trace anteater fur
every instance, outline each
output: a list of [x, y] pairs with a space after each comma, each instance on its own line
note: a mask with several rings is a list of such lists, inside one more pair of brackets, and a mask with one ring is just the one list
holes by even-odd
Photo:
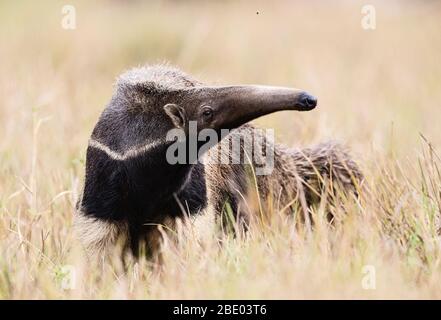
[[[247, 208], [246, 197], [257, 187], [250, 182], [250, 164], [215, 164], [206, 161], [195, 164], [168, 164], [165, 155], [171, 142], [165, 140], [166, 133], [178, 125], [185, 125], [185, 119], [198, 112], [190, 109], [206, 100], [214, 105], [220, 98], [224, 99], [217, 111], [220, 117], [228, 117], [232, 112], [220, 112], [236, 101], [245, 109], [249, 102], [251, 115], [245, 110], [235, 119], [222, 119], [224, 125], [235, 129], [203, 156], [205, 160], [216, 157], [218, 150], [236, 136], [242, 138], [252, 134], [254, 126], [245, 123], [257, 116], [284, 109], [276, 104], [269, 111], [261, 108], [280, 96], [280, 105], [289, 99], [301, 99], [289, 108], [295, 110], [308, 110], [315, 107], [316, 102], [303, 92], [250, 87], [238, 88], [234, 87], [218, 88], [206, 87], [178, 69], [164, 65], [155, 65], [129, 70], [118, 79], [114, 95], [94, 128], [87, 151], [85, 184], [82, 196], [77, 205], [75, 224], [78, 234], [88, 252], [101, 254], [119, 242], [136, 256], [140, 251], [157, 252], [160, 242], [159, 225], [167, 225], [172, 228], [177, 218], [203, 216], [213, 211], [219, 218], [227, 202], [237, 218], [246, 224], [253, 212]], [[270, 175], [256, 176], [257, 185], [261, 199], [271, 197], [277, 200], [280, 208], [297, 202], [309, 206], [319, 201], [327, 181], [347, 192], [355, 192], [362, 175], [356, 164], [339, 144], [321, 144], [316, 147], [299, 150], [290, 149], [274, 143], [274, 170]], [[165, 104], [180, 104], [179, 109], [165, 112]], [[247, 92], [257, 95], [248, 102]], [[229, 99], [230, 91], [236, 100]]]

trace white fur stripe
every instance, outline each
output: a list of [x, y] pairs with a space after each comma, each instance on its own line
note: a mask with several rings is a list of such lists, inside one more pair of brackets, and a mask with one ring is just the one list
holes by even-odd
[[108, 147], [100, 142], [90, 138], [89, 142], [89, 146], [100, 150], [104, 152], [111, 158], [115, 160], [122, 161], [129, 159], [135, 158], [153, 148], [161, 144], [161, 140], [154, 141], [145, 145], [130, 148], [130, 149], [122, 153], [113, 150]]

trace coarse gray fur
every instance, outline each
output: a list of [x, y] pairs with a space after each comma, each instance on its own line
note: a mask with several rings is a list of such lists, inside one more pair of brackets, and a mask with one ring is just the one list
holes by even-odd
[[[254, 127], [247, 122], [263, 115], [282, 110], [308, 111], [314, 108], [317, 102], [315, 98], [301, 90], [275, 87], [251, 86], [207, 86], [176, 68], [166, 65], [155, 65], [132, 69], [120, 76], [117, 81], [114, 95], [102, 114], [92, 133], [87, 153], [85, 187], [77, 207], [75, 225], [82, 242], [89, 252], [97, 253], [107, 251], [119, 240], [136, 256], [140, 250], [140, 243], [152, 252], [159, 248], [160, 236], [156, 225], [165, 224], [172, 228], [176, 219], [188, 216], [200, 217], [210, 210], [220, 217], [227, 202], [237, 217], [247, 223], [254, 212], [246, 202], [257, 187], [249, 175], [253, 165], [245, 164], [207, 164], [170, 165], [165, 160], [165, 153], [170, 143], [165, 140], [166, 133], [177, 127], [188, 131], [188, 121], [197, 121], [198, 129], [211, 128], [216, 130], [229, 129], [234, 130], [205, 154], [205, 160], [216, 157], [217, 152], [235, 136], [242, 138], [253, 134]], [[362, 179], [362, 174], [355, 163], [339, 144], [329, 143], [301, 150], [291, 149], [279, 144], [274, 144], [274, 171], [269, 175], [255, 177], [260, 198], [264, 200], [270, 197], [277, 200], [278, 209], [298, 203], [303, 207], [310, 206], [319, 201], [324, 192], [328, 192], [328, 182], [346, 192], [356, 193], [357, 186]]]

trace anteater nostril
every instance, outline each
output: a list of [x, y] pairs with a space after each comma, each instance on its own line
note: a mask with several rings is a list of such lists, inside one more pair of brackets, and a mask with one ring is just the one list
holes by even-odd
[[317, 102], [317, 98], [316, 98], [312, 96], [309, 96], [305, 98], [305, 101], [306, 105], [311, 106], [316, 106]]
[[300, 104], [305, 108], [310, 109], [314, 108], [317, 104], [317, 98], [311, 95], [304, 93], [300, 99]]
[[309, 97], [311, 98], [307, 98], [307, 104], [310, 106], [316, 106], [317, 102], [317, 99], [314, 97]]

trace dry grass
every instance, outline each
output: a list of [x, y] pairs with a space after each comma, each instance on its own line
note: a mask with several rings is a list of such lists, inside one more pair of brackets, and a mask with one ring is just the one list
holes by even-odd
[[[0, 163], [0, 298], [380, 298], [441, 298], [441, 244], [437, 229], [441, 202], [441, 131], [437, 122], [441, 117], [441, 51], [440, 4], [433, 1], [373, 1], [377, 9], [377, 30], [365, 32], [360, 26], [362, 2], [344, 1], [331, 5], [326, 2], [279, 2], [275, 4], [233, 1], [220, 4], [193, 1], [184, 5], [179, 2], [135, 3], [128, 5], [116, 0], [99, 4], [84, 1], [76, 4], [78, 29], [69, 32], [60, 28], [62, 2], [29, 3], [13, 1], [0, 4]], [[245, 239], [224, 236], [220, 247], [217, 241], [169, 241], [164, 250], [165, 262], [161, 272], [155, 272], [143, 262], [123, 272], [117, 260], [99, 266], [86, 261], [72, 231], [73, 207], [83, 179], [85, 151], [88, 137], [100, 112], [110, 97], [114, 77], [127, 67], [166, 59], [204, 80], [212, 82], [256, 83], [297, 86], [319, 96], [319, 107], [311, 113], [281, 113], [258, 120], [259, 125], [275, 128], [280, 140], [290, 145], [306, 145], [329, 139], [342, 140], [354, 151], [365, 172], [371, 191], [359, 207], [350, 202], [343, 204], [346, 214], [339, 213], [342, 221], [331, 228], [326, 225], [319, 210], [316, 214], [316, 227], [310, 235], [283, 218], [277, 217], [268, 226], [254, 226]], [[364, 290], [361, 284], [365, 265], [374, 265], [376, 272], [376, 290]], [[61, 289], [64, 265], [74, 266], [77, 276], [76, 289]]]

